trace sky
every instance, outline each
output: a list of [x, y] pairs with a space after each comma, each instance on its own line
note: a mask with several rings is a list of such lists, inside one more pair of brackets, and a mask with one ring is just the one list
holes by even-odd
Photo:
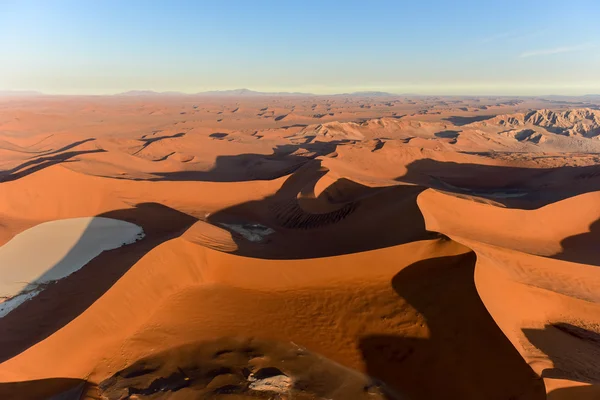
[[600, 0], [541, 1], [379, 0], [312, 1], [280, 0], [276, 1], [244, 0], [217, 1], [137, 0], [0, 0], [0, 90], [35, 90], [55, 94], [110, 94], [133, 90], [178, 91], [189, 93], [242, 88], [263, 91], [297, 91], [321, 94], [376, 90], [398, 93], [474, 95], [539, 95], [556, 94], [575, 95], [600, 93]]

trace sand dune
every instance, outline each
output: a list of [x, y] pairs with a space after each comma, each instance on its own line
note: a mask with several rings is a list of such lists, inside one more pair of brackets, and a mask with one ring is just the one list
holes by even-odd
[[132, 93], [110, 97], [38, 97], [0, 104], [0, 295], [8, 298], [0, 306], [0, 397], [12, 399], [154, 398], [441, 399], [595, 399], [600, 386], [600, 259], [597, 252], [600, 191], [598, 112], [593, 99], [579, 99], [576, 109], [567, 100], [395, 96], [379, 93], [327, 96], [255, 94], [246, 91], [197, 95]]

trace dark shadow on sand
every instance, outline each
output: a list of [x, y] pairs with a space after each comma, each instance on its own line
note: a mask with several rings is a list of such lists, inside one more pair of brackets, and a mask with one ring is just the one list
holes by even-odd
[[[331, 183], [319, 196], [314, 195], [315, 185], [327, 171], [317, 159], [299, 168], [287, 179], [276, 193], [261, 200], [247, 202], [224, 209], [209, 216], [207, 221], [222, 228], [226, 224], [245, 225], [258, 224], [276, 231], [259, 242], [251, 242], [235, 232], [230, 232], [237, 246], [236, 254], [251, 257], [273, 259], [300, 259], [331, 256], [377, 249], [414, 241], [436, 238], [439, 234], [426, 231], [423, 217], [415, 199], [424, 188], [417, 186], [369, 187], [343, 178]], [[308, 198], [298, 199], [302, 193]]]
[[68, 162], [72, 162], [74, 157], [86, 154], [101, 153], [106, 151], [102, 149], [95, 149], [93, 150], [87, 150], [66, 152], [51, 156], [42, 156], [23, 163], [9, 170], [0, 171], [0, 183], [16, 180], [33, 173], [53, 165]]
[[234, 182], [258, 180], [272, 180], [292, 173], [305, 164], [319, 156], [324, 156], [334, 153], [338, 145], [347, 141], [317, 142], [308, 143], [281, 145], [274, 148], [272, 154], [256, 154], [250, 153], [231, 156], [218, 156], [214, 167], [208, 171], [183, 171], [168, 173], [152, 173], [157, 177], [146, 180], [153, 181], [194, 181], [217, 182]]
[[444, 130], [446, 131], [441, 131], [434, 133], [434, 136], [439, 138], [450, 139], [457, 139], [461, 131], [453, 130]]
[[479, 197], [499, 203], [509, 208], [528, 209], [534, 209], [581, 194], [600, 190], [600, 165], [596, 165], [577, 167], [567, 166], [552, 168], [526, 168], [436, 161], [431, 159], [423, 159], [414, 161], [408, 165], [406, 174], [397, 178], [397, 181], [416, 184], [460, 195]]
[[473, 252], [462, 255], [439, 257], [419, 261], [401, 270], [392, 280], [394, 290], [423, 316], [430, 331], [429, 338], [416, 338], [388, 335], [374, 335], [363, 337], [360, 345], [368, 375], [381, 380], [389, 386], [413, 399], [528, 399], [543, 400], [546, 396], [543, 382], [530, 368], [498, 327], [486, 309], [477, 292], [473, 278], [476, 258]]
[[584, 233], [568, 237], [561, 241], [561, 245], [563, 251], [553, 256], [553, 258], [573, 262], [591, 265], [600, 266], [600, 257], [597, 250], [600, 245], [600, 219], [590, 225], [589, 232]]
[[[261, 399], [265, 400], [302, 399], [362, 400], [387, 398], [384, 388], [373, 383], [368, 377], [358, 374], [324, 357], [290, 343], [247, 337], [220, 337], [209, 341], [194, 342], [164, 350], [134, 362], [98, 384], [98, 388], [103, 398], [120, 399], [138, 398], [135, 394], [140, 394], [139, 398], [183, 399]], [[275, 385], [272, 390], [255, 390], [249, 383], [250, 373], [254, 379], [265, 379], [284, 376], [293, 378], [289, 389], [280, 394]], [[256, 359], [264, 360], [257, 367]]]
[[309, 126], [306, 124], [301, 124], [297, 123], [299, 124], [288, 125], [286, 126], [282, 126], [281, 129], [299, 128], [303, 128]]
[[64, 278], [46, 286], [44, 290], [32, 299], [25, 302], [0, 319], [0, 363], [17, 355], [63, 327], [83, 312], [102, 295], [141, 258], [158, 245], [181, 234], [198, 219], [157, 203], [141, 203], [134, 208], [111, 211], [97, 216], [127, 221], [140, 226], [144, 229], [146, 236], [138, 242], [115, 249], [103, 252], [79, 270]]
[[151, 144], [162, 140], [182, 137], [186, 135], [186, 132], [179, 132], [179, 133], [157, 137], [146, 138], [138, 139], [139, 141], [143, 142], [143, 144], [140, 149], [139, 149], [131, 155], [135, 155], [137, 154], [143, 150]]
[[451, 116], [443, 119], [446, 120], [450, 122], [456, 126], [463, 126], [474, 122], [478, 122], [487, 120], [496, 117], [496, 115], [481, 115], [477, 116], [468, 117], [464, 116]]
[[80, 400], [82, 395], [86, 391], [87, 384], [85, 380], [68, 378], [51, 378], [29, 381], [4, 383], [0, 383], [0, 399], [5, 400]]
[[553, 368], [546, 369], [541, 373], [544, 378], [564, 379], [591, 384], [600, 385], [600, 370], [599, 366], [600, 354], [600, 333], [567, 323], [561, 322], [547, 325], [542, 329], [523, 329], [523, 333], [532, 344], [549, 357], [553, 364]]
[[47, 152], [42, 152], [43, 157], [44, 156], [48, 156], [63, 152], [71, 149], [85, 143], [86, 143], [97, 140], [94, 138], [88, 138], [83, 140], [71, 143], [59, 149], [53, 150], [51, 150]]

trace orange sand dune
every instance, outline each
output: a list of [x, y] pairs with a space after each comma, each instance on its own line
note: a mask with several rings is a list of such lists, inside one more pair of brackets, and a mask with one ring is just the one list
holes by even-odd
[[[321, 399], [596, 399], [600, 389], [600, 258], [597, 251], [600, 189], [597, 105], [588, 101], [578, 110], [565, 103], [531, 99], [334, 96], [148, 96], [134, 94], [109, 97], [36, 97], [0, 102], [0, 253], [11, 245], [11, 265], [1, 265], [0, 287], [10, 275], [31, 278], [68, 263], [74, 253], [88, 262], [42, 283], [41, 290], [0, 317], [0, 397], [10, 399], [176, 399], [199, 398], [231, 399], [270, 398]], [[96, 217], [144, 230], [143, 239], [83, 255], [84, 244], [104, 233], [83, 229], [72, 249], [47, 248], [58, 241], [35, 236], [18, 250], [36, 257], [58, 258], [49, 265], [37, 262], [30, 277], [15, 262], [14, 238], [55, 221]], [[5, 295], [0, 304], [24, 295], [29, 282], [11, 283], [21, 291]]]

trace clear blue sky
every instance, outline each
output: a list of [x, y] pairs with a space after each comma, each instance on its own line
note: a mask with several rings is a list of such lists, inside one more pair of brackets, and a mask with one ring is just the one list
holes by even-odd
[[191, 92], [219, 89], [247, 88], [265, 91], [305, 91], [317, 93], [334, 93], [363, 90], [381, 90], [399, 93], [450, 94], [578, 94], [600, 93], [600, 0], [542, 1], [451, 1], [447, 0], [377, 1], [306, 1], [214, 0], [208, 1], [96, 0], [0, 0], [0, 90], [38, 90], [50, 93], [81, 94], [100, 94], [134, 90], [178, 91]]

